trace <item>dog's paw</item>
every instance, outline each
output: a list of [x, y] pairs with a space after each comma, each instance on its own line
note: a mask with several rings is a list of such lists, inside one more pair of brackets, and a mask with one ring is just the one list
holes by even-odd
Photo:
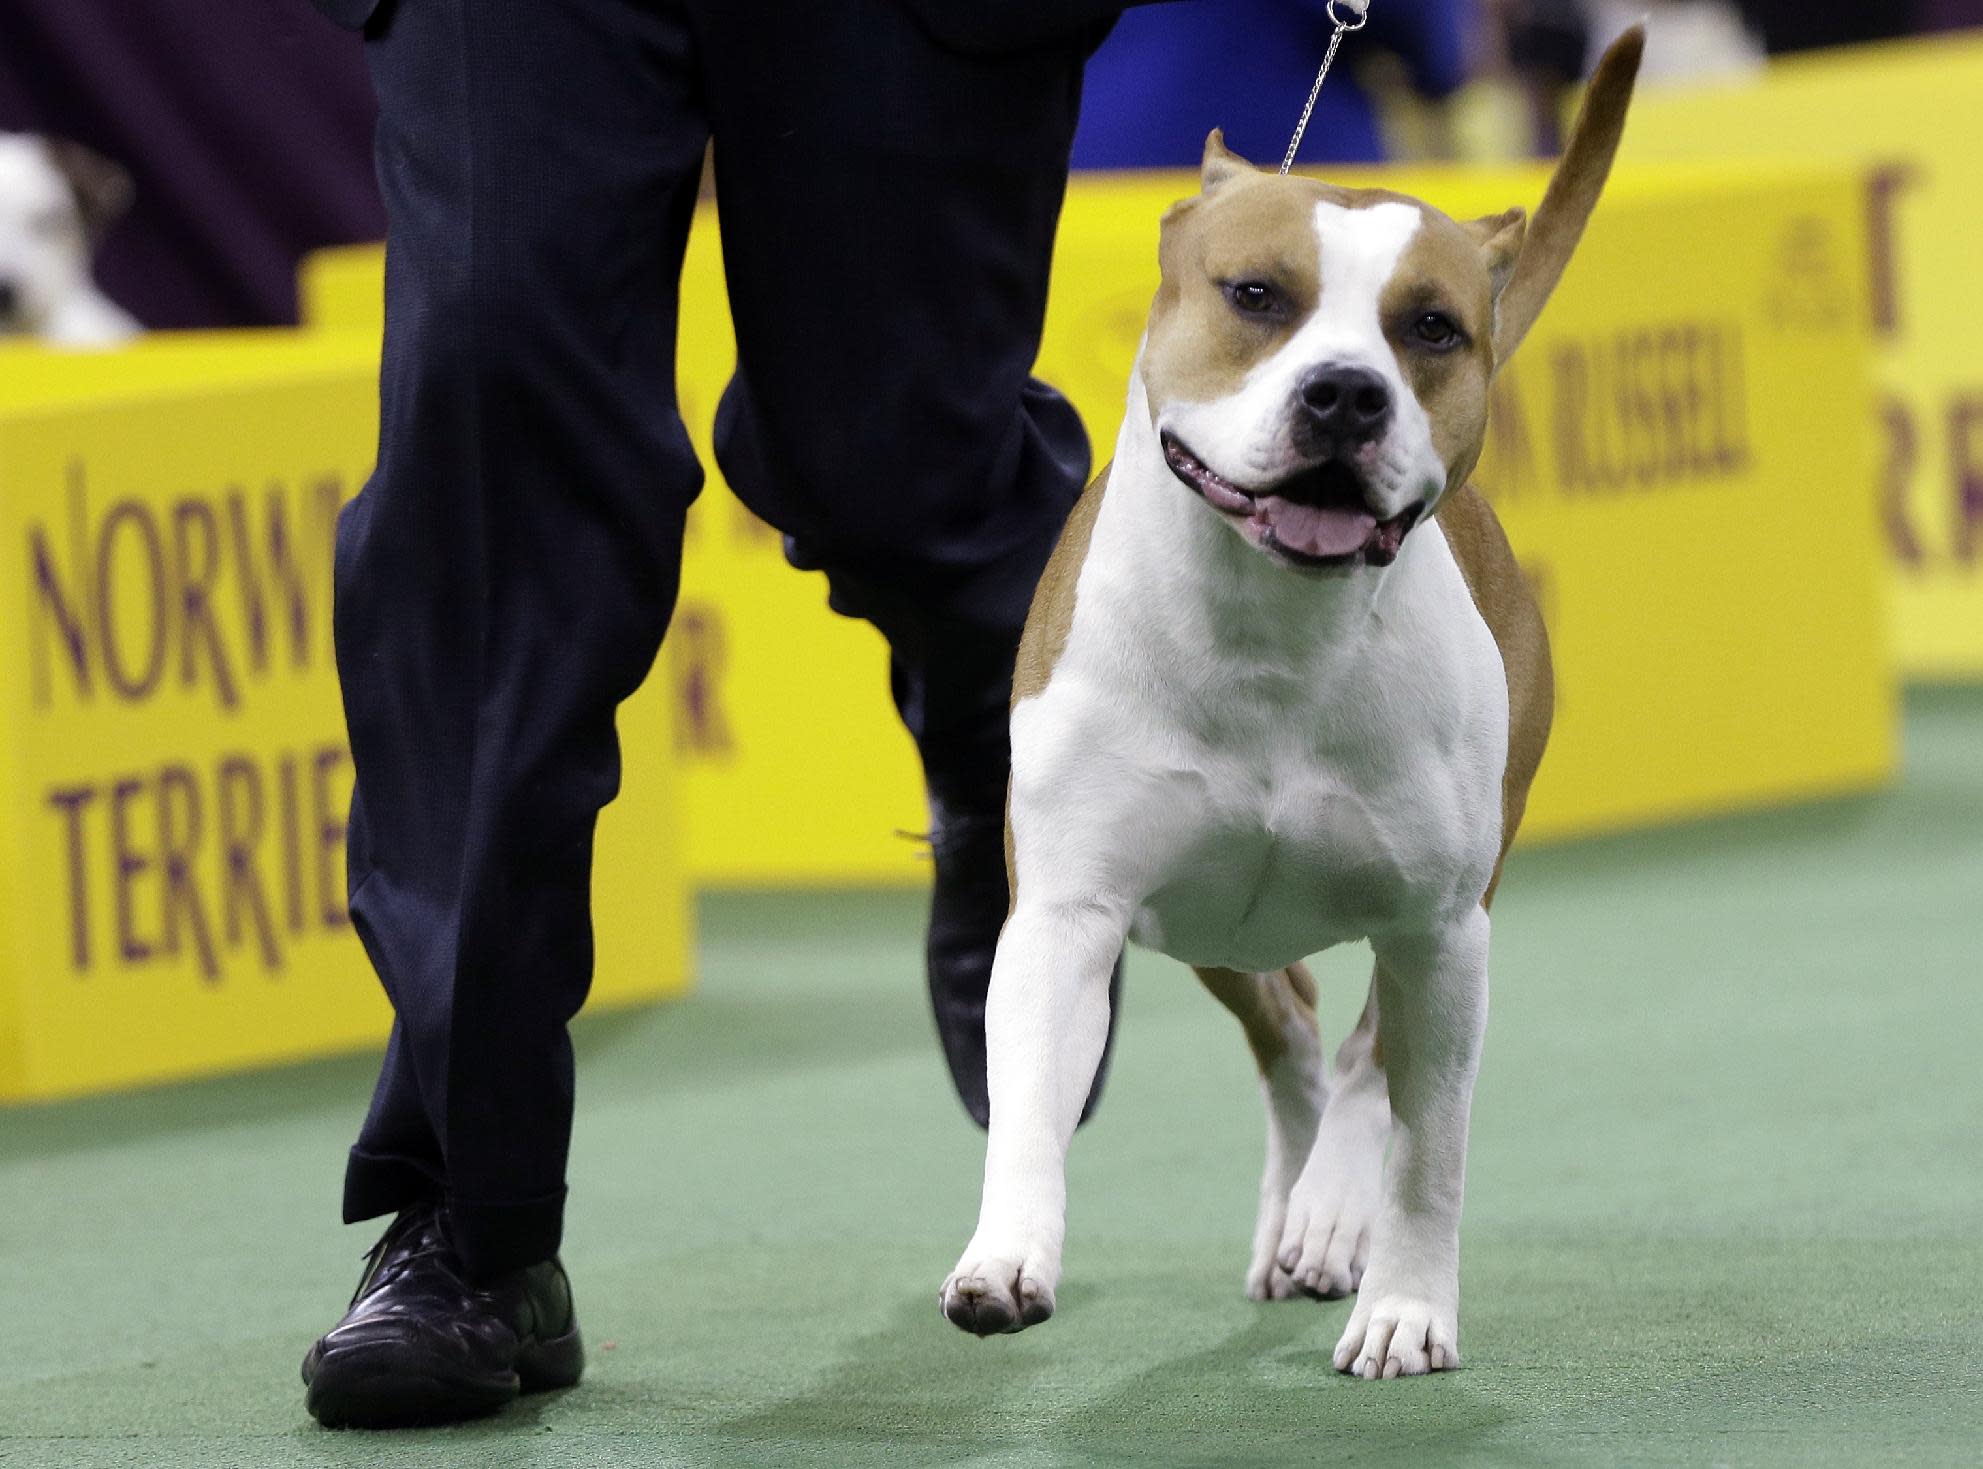
[[1022, 1249], [980, 1250], [974, 1242], [945, 1282], [939, 1295], [943, 1315], [960, 1329], [982, 1336], [1014, 1332], [1046, 1322], [1054, 1313], [1057, 1272], [1037, 1253]]
[[1406, 1295], [1366, 1295], [1358, 1303], [1332, 1357], [1335, 1369], [1368, 1380], [1420, 1375], [1459, 1367], [1457, 1310], [1445, 1309]]
[[1289, 1273], [1270, 1256], [1263, 1261], [1256, 1260], [1248, 1271], [1245, 1282], [1245, 1292], [1248, 1299], [1258, 1302], [1270, 1302], [1291, 1299], [1302, 1294]]
[[1337, 1299], [1358, 1290], [1364, 1274], [1381, 1197], [1381, 1155], [1375, 1160], [1333, 1160], [1325, 1167], [1311, 1161], [1292, 1191], [1274, 1265], [1287, 1274], [1295, 1290], [1325, 1299]]

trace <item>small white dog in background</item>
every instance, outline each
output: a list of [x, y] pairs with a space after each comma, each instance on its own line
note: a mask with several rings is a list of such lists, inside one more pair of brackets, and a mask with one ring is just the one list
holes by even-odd
[[26, 134], [0, 133], [0, 340], [25, 336], [63, 347], [114, 346], [140, 333], [140, 323], [98, 290], [91, 276], [91, 254], [105, 227], [128, 206], [132, 188], [126, 171], [81, 144]]

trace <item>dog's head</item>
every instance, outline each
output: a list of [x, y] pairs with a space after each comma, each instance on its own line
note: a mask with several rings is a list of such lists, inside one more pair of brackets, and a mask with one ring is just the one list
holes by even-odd
[[0, 133], [0, 336], [35, 332], [65, 298], [88, 285], [90, 251], [101, 230], [127, 206], [131, 190], [125, 171], [80, 144], [28, 135]]
[[1520, 209], [1462, 223], [1410, 197], [1261, 172], [1229, 152], [1216, 131], [1206, 145], [1201, 192], [1165, 215], [1160, 251], [1162, 279], [1144, 348], [1141, 371], [1154, 425], [1172, 473], [1252, 544], [1286, 564], [1314, 571], [1390, 564], [1412, 527], [1466, 480], [1482, 450], [1491, 380], [1535, 319], [1566, 265], [1602, 189], [1622, 128], [1644, 39], [1635, 28], [1608, 51], [1593, 79], [1571, 141], [1532, 225]]

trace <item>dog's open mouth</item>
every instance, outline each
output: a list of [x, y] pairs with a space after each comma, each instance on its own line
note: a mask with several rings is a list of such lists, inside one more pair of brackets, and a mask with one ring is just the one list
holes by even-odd
[[1424, 509], [1420, 503], [1386, 520], [1379, 520], [1369, 506], [1363, 477], [1350, 463], [1333, 458], [1305, 468], [1270, 487], [1249, 492], [1214, 473], [1172, 434], [1162, 435], [1163, 455], [1175, 475], [1216, 509], [1247, 524], [1262, 543], [1295, 564], [1316, 567], [1339, 567], [1359, 563], [1382, 566], [1395, 561], [1404, 537]]

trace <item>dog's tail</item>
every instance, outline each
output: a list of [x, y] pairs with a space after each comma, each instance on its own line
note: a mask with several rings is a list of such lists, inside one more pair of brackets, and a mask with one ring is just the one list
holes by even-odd
[[1566, 150], [1529, 227], [1509, 280], [1497, 303], [1494, 349], [1497, 364], [1506, 362], [1541, 312], [1570, 259], [1602, 191], [1620, 140], [1644, 46], [1644, 26], [1636, 24], [1613, 43], [1600, 60], [1584, 97]]

